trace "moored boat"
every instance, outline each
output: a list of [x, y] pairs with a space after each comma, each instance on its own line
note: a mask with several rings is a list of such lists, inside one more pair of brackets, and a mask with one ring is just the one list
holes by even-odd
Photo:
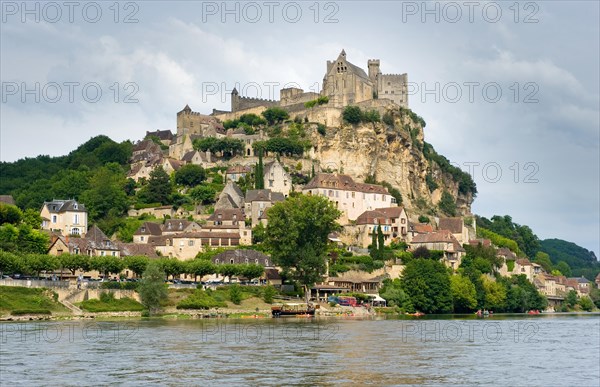
[[318, 306], [312, 304], [302, 303], [284, 303], [284, 304], [272, 306], [272, 313], [273, 317], [288, 316], [314, 316], [316, 310]]

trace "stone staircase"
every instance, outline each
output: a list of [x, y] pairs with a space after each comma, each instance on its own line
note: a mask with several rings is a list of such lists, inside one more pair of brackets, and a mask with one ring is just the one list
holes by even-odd
[[76, 290], [71, 290], [67, 293], [60, 294], [58, 301], [62, 303], [66, 307], [73, 312], [74, 315], [83, 315], [84, 313], [79, 307], [75, 306], [72, 302], [77, 299], [79, 299], [82, 294], [86, 292], [86, 289], [74, 289]]

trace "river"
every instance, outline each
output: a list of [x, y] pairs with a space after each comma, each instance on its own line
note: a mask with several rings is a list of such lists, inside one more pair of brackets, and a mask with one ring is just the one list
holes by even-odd
[[600, 318], [599, 314], [577, 315], [556, 314], [541, 316], [496, 316], [482, 321], [466, 317], [405, 320], [389, 318], [363, 319], [212, 319], [198, 320], [164, 319], [99, 321], [70, 321], [11, 323], [0, 323], [0, 385], [87, 385], [110, 384], [139, 385], [145, 384], [178, 385], [435, 385], [470, 386], [476, 384], [503, 386], [600, 386]]

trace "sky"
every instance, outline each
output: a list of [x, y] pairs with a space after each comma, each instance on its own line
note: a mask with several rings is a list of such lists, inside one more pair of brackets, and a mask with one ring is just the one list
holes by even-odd
[[150, 1], [110, 2], [39, 2], [1, 1], [0, 69], [2, 96], [0, 116], [0, 161], [11, 161], [40, 154], [64, 155], [95, 135], [104, 134], [117, 141], [142, 139], [149, 130], [176, 128], [176, 115], [187, 103], [195, 111], [208, 114], [214, 109], [230, 109], [229, 93], [235, 86], [242, 95], [278, 100], [280, 88], [295, 86], [311, 92], [320, 90], [327, 60], [334, 60], [344, 48], [349, 61], [367, 70], [367, 59], [380, 59], [382, 73], [409, 74], [409, 107], [426, 120], [425, 138], [440, 153], [473, 176], [479, 189], [472, 211], [485, 217], [510, 214], [516, 223], [529, 225], [541, 239], [558, 238], [572, 241], [599, 254], [600, 216], [600, 124], [599, 1], [478, 2], [373, 1], [243, 2]]

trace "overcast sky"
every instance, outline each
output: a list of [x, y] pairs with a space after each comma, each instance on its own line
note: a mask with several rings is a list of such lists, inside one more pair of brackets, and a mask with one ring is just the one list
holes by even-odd
[[212, 108], [229, 109], [229, 92], [235, 85], [242, 94], [277, 100], [280, 88], [291, 84], [316, 92], [321, 86], [327, 60], [334, 60], [343, 48], [349, 61], [367, 70], [367, 59], [380, 59], [383, 73], [407, 73], [411, 84], [410, 107], [426, 120], [425, 138], [441, 153], [474, 176], [479, 192], [472, 211], [483, 216], [510, 214], [517, 223], [530, 225], [540, 238], [564, 238], [599, 253], [599, 132], [600, 128], [599, 57], [599, 3], [595, 1], [485, 2], [252, 2], [166, 2], [160, 1], [107, 3], [23, 3], [2, 1], [1, 48], [2, 102], [1, 106], [0, 161], [10, 161], [39, 154], [64, 155], [94, 135], [105, 134], [117, 141], [141, 139], [147, 130], [176, 128], [176, 113], [187, 104], [195, 111], [210, 113]]

